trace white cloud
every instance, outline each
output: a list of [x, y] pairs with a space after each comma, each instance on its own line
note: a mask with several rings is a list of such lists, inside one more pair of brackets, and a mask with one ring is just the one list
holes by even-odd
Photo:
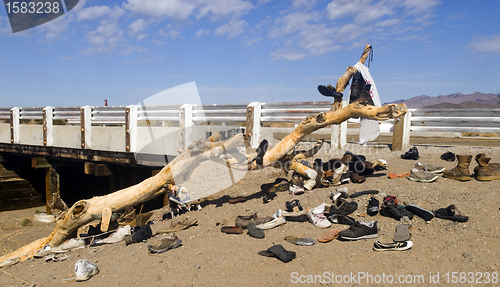
[[307, 54], [298, 52], [291, 50], [287, 50], [279, 49], [278, 51], [272, 52], [269, 54], [271, 55], [271, 59], [277, 61], [275, 60], [285, 59], [283, 60], [293, 61], [303, 59], [307, 57]]
[[438, 0], [417, 0], [419, 1], [411, 0], [405, 0], [403, 1], [403, 5], [405, 8], [406, 12], [413, 15], [417, 14], [428, 13], [432, 11], [434, 7], [439, 5], [442, 2]]
[[90, 55], [100, 53], [106, 53], [111, 51], [115, 49], [119, 43], [124, 41], [123, 37], [124, 33], [119, 27], [118, 24], [112, 21], [102, 20], [100, 24], [95, 31], [87, 32], [86, 38], [92, 45], [92, 46], [80, 51], [83, 54]]
[[223, 36], [223, 35], [227, 34], [228, 37], [234, 37], [243, 33], [245, 28], [248, 24], [246, 21], [242, 20], [231, 20], [231, 21], [218, 27], [215, 31], [215, 34], [219, 36]]
[[63, 55], [59, 60], [66, 61], [68, 61], [74, 59], [74, 57], [72, 56]]
[[158, 47], [164, 45], [165, 43], [165, 42], [154, 39], [151, 39], [150, 42], [154, 45]]
[[146, 20], [142, 19], [139, 19], [133, 22], [128, 26], [130, 35], [134, 36], [135, 35], [142, 32], [146, 28], [147, 24]]
[[294, 12], [278, 18], [275, 22], [278, 26], [271, 29], [270, 28], [269, 35], [270, 38], [275, 38], [290, 34], [298, 31], [303, 29], [310, 24], [307, 22], [317, 19], [318, 15], [315, 13], [296, 13]]
[[197, 37], [201, 37], [201, 36], [209, 34], [212, 31], [204, 29], [202, 29], [198, 30], [195, 34]]
[[193, 12], [195, 6], [190, 3], [190, 1], [176, 0], [170, 0], [166, 1], [162, 0], [150, 0], [146, 1], [140, 0], [128, 0], [123, 6], [132, 12], [148, 16], [159, 17], [168, 17], [180, 20], [186, 20]]
[[335, 0], [327, 5], [327, 11], [329, 19], [334, 20], [338, 20], [348, 16], [352, 16], [358, 14], [369, 6], [370, 0]]
[[227, 17], [231, 15], [234, 17], [238, 17], [247, 13], [255, 7], [250, 1], [238, 0], [194, 0], [193, 2], [199, 7], [198, 10], [197, 18], [203, 17], [209, 14], [214, 18]]
[[477, 40], [470, 44], [468, 45], [476, 52], [487, 52], [500, 53], [500, 35], [494, 35], [487, 37], [483, 37]]
[[263, 40], [263, 38], [253, 38], [255, 39], [251, 39], [246, 42], [247, 47], [248, 46], [252, 46], [257, 43]]
[[90, 20], [101, 18], [111, 15], [113, 11], [114, 10], [107, 6], [93, 6], [95, 7], [84, 8], [77, 12], [77, 21]]
[[168, 25], [164, 28], [159, 30], [158, 32], [161, 36], [168, 37], [174, 39], [178, 38], [181, 34], [177, 29], [171, 27], [173, 27], [172, 25]]
[[298, 9], [296, 8], [300, 8], [311, 9], [315, 4], [315, 0], [294, 0], [292, 4], [292, 7]]

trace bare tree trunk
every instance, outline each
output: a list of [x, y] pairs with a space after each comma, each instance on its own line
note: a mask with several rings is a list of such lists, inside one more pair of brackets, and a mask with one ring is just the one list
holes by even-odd
[[[104, 196], [96, 197], [91, 199], [78, 201], [64, 213], [59, 216], [53, 231], [49, 236], [32, 242], [9, 254], [0, 257], [0, 262], [9, 259], [19, 257], [23, 260], [33, 256], [36, 252], [48, 244], [53, 247], [60, 245], [82, 226], [94, 220], [90, 214], [101, 214], [103, 209], [108, 207], [114, 212], [120, 211], [129, 206], [137, 205], [150, 200], [166, 192], [168, 184], [173, 184], [175, 175], [190, 174], [203, 161], [216, 158], [228, 151], [244, 144], [245, 136], [239, 134], [223, 142], [215, 143], [217, 139], [215, 135], [208, 139], [202, 139], [193, 144], [154, 176], [145, 180], [140, 183]], [[398, 117], [406, 113], [406, 108], [404, 104], [399, 105], [391, 104], [381, 107], [367, 106], [365, 101], [361, 99], [343, 108], [336, 110], [332, 108], [329, 112], [312, 115], [303, 120], [298, 126], [277, 145], [264, 154], [262, 167], [270, 166], [286, 157], [305, 136], [319, 129], [334, 124], [338, 124], [352, 117], [360, 117], [378, 120], [385, 120]], [[342, 91], [352, 75], [352, 71], [348, 68], [346, 72], [336, 84], [343, 86]], [[245, 168], [254, 169], [260, 168], [255, 161], [249, 160]], [[368, 53], [364, 53], [361, 60], [364, 62]], [[254, 158], [255, 154], [247, 154], [248, 159]]]

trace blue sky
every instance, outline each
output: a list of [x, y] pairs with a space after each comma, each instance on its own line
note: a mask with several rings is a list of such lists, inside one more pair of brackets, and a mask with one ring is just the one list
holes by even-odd
[[[106, 98], [110, 105], [131, 105], [168, 88], [195, 81], [203, 104], [329, 100], [316, 92], [319, 84], [335, 84], [347, 67], [356, 63], [366, 43], [374, 46], [374, 60], [369, 66], [383, 103], [422, 95], [435, 96], [456, 93], [500, 93], [500, 1], [483, 1], [393, 0], [381, 1], [359, 0], [296, 0], [290, 1], [268, 0], [142, 0], [112, 1], [81, 0], [74, 9], [57, 19], [34, 28], [13, 34], [4, 8], [0, 8], [0, 107], [23, 107], [103, 105]], [[165, 104], [183, 104], [183, 97], [172, 97]]]

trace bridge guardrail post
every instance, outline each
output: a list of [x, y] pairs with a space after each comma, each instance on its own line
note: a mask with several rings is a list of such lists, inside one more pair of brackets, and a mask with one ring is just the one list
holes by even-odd
[[125, 129], [126, 135], [125, 139], [126, 141], [125, 145], [126, 149], [126, 152], [137, 152], [137, 125], [138, 109], [137, 105], [129, 105], [131, 106], [127, 106], [125, 111], [126, 115], [125, 120]]
[[20, 108], [18, 107], [12, 107], [10, 111], [10, 126], [11, 140], [11, 144], [20, 144], [20, 130], [19, 132], [20, 123], [19, 125], [20, 119]]
[[91, 144], [91, 110], [92, 110], [90, 106], [85, 106], [80, 108], [80, 119], [81, 141], [81, 148], [84, 149], [91, 149], [92, 145]]
[[246, 112], [246, 133], [250, 138], [250, 143], [247, 143], [247, 148], [257, 148], [260, 142], [260, 129], [261, 125], [260, 123], [262, 106], [260, 102], [253, 102], [247, 105]]
[[179, 134], [180, 132], [179, 150], [183, 151], [190, 144], [190, 140], [189, 140], [191, 132], [191, 128], [194, 124], [193, 119], [193, 113], [194, 105], [192, 104], [183, 104], [179, 109]]
[[42, 112], [43, 116], [43, 145], [46, 146], [53, 146], [53, 140], [54, 136], [53, 131], [53, 117], [54, 108], [49, 106], [50, 107], [45, 107]]
[[410, 142], [411, 120], [411, 112], [409, 109], [406, 114], [394, 119], [392, 146], [391, 150], [394, 151], [405, 150], [409, 148]]

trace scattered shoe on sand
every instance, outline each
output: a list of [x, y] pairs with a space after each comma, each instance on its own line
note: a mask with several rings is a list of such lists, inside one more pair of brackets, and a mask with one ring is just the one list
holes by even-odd
[[413, 241], [409, 241], [390, 243], [381, 243], [380, 241], [376, 241], [374, 244], [373, 250], [376, 251], [403, 251], [411, 249], [413, 245]]
[[429, 183], [434, 181], [438, 179], [438, 175], [430, 173], [426, 171], [414, 168], [410, 170], [410, 175], [408, 178], [409, 180], [418, 182]]
[[182, 241], [174, 234], [173, 234], [169, 237], [163, 238], [159, 245], [148, 245], [148, 249], [150, 253], [157, 254], [163, 253], [169, 250], [174, 249], [178, 247], [182, 244]]
[[264, 230], [254, 225], [256, 224], [252, 222], [250, 223], [249, 223], [247, 227], [248, 231], [247, 234], [252, 237], [256, 238], [261, 239], [265, 238], [265, 234]]
[[296, 253], [293, 251], [287, 251], [283, 246], [279, 244], [280, 245], [275, 245], [265, 250], [258, 252], [258, 254], [264, 256], [269, 257], [273, 257], [277, 258], [282, 261], [282, 262], [287, 263], [291, 261], [296, 258]]
[[445, 168], [443, 167], [430, 164], [426, 163], [421, 163], [419, 162], [415, 164], [414, 168], [418, 170], [420, 170], [433, 174], [441, 173], [445, 171]]
[[225, 226], [221, 227], [221, 232], [229, 234], [242, 234], [243, 232], [243, 228], [240, 226]]
[[308, 246], [315, 245], [315, 243], [314, 239], [310, 238], [303, 238], [295, 236], [286, 236], [284, 239], [287, 241], [296, 245], [303, 246]]
[[341, 230], [336, 229], [332, 229], [325, 232], [318, 236], [317, 240], [319, 241], [317, 242], [325, 243], [331, 241], [336, 238], [337, 238], [340, 231]]
[[393, 241], [396, 242], [403, 242], [409, 240], [409, 239], [411, 236], [408, 225], [404, 224], [400, 224], [396, 226], [396, 233], [395, 233]]
[[410, 204], [406, 204], [405, 207], [405, 209], [425, 220], [427, 223], [435, 217], [435, 214], [431, 211], [427, 210], [416, 205]]
[[75, 264], [75, 272], [76, 276], [75, 278], [76, 282], [85, 281], [89, 279], [93, 276], [99, 273], [99, 270], [96, 264], [93, 263], [86, 259], [79, 259]]
[[436, 210], [433, 210], [433, 212], [437, 218], [445, 219], [458, 222], [467, 222], [468, 220], [468, 216], [466, 216], [462, 215], [460, 211], [457, 209], [455, 205], [451, 205], [445, 208], [441, 208]]
[[339, 232], [339, 239], [348, 240], [352, 240], [369, 239], [378, 237], [378, 230], [376, 221], [366, 222], [357, 220], [355, 224], [351, 225], [350, 228]]
[[418, 160], [419, 158], [419, 153], [417, 148], [415, 147], [411, 147], [405, 154], [401, 155], [401, 158], [404, 159]]
[[471, 178], [469, 168], [471, 162], [472, 156], [473, 155], [457, 155], [457, 159], [458, 163], [457, 166], [450, 170], [446, 170], [443, 175], [443, 177], [460, 181], [466, 181], [471, 180]]

